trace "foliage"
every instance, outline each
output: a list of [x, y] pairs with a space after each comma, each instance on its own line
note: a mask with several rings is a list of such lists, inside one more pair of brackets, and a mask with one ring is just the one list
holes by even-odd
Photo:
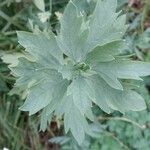
[[[126, 20], [126, 16], [116, 13], [117, 4], [116, 0], [111, 1], [111, 7], [110, 4], [110, 0], [103, 1], [98, 1], [92, 14], [89, 18], [83, 13], [79, 11], [77, 6], [71, 1], [67, 4], [63, 17], [60, 22], [61, 26], [60, 30], [57, 34], [57, 37], [52, 31], [46, 32], [35, 29], [33, 33], [23, 32], [21, 31], [17, 32], [19, 42], [26, 50], [28, 56], [20, 57], [17, 65], [10, 68], [14, 76], [18, 78], [14, 88], [18, 88], [22, 91], [26, 91], [27, 95], [26, 101], [20, 109], [24, 111], [29, 111], [29, 115], [32, 115], [43, 109], [41, 117], [41, 130], [45, 130], [46, 125], [53, 112], [56, 118], [60, 118], [64, 113], [64, 122], [65, 132], [71, 131], [71, 132], [79, 144], [82, 144], [85, 137], [85, 133], [89, 134], [92, 132], [86, 119], [87, 118], [92, 121], [94, 121], [94, 117], [91, 109], [92, 105], [92, 102], [99, 106], [104, 111], [111, 114], [112, 110], [117, 110], [123, 113], [130, 110], [135, 111], [139, 111], [145, 109], [146, 107], [144, 100], [139, 94], [131, 90], [130, 86], [124, 81], [121, 79], [128, 79], [141, 80], [140, 76], [146, 76], [150, 74], [150, 64], [145, 62], [133, 61], [124, 58], [122, 50], [126, 49], [126, 44], [122, 38], [127, 28], [125, 24]], [[44, 12], [43, 5], [39, 5], [42, 6], [41, 10]]]
[[[32, 88], [32, 84], [35, 84], [35, 80], [29, 84], [28, 89], [22, 84], [21, 89], [15, 88], [9, 94], [17, 93], [21, 96], [10, 96], [6, 94], [12, 86], [14, 80], [5, 64], [1, 62], [0, 73], [0, 82], [2, 83], [0, 87], [1, 91], [0, 95], [1, 99], [0, 100], [2, 105], [0, 116], [5, 116], [8, 114], [4, 122], [3, 118], [0, 122], [0, 133], [2, 133], [0, 139], [0, 148], [5, 146], [11, 149], [43, 149], [43, 145], [45, 149], [51, 148], [51, 144], [46, 145], [49, 143], [56, 143], [56, 150], [58, 144], [62, 145], [61, 149], [89, 149], [93, 150], [100, 149], [149, 149], [149, 135], [148, 137], [149, 129], [148, 123], [149, 109], [149, 97], [144, 86], [140, 84], [141, 89], [135, 89], [137, 83], [126, 80], [119, 79], [123, 87], [123, 88], [127, 87], [141, 94], [146, 101], [148, 108], [147, 110], [140, 112], [130, 112], [123, 115], [115, 111], [111, 110], [111, 114], [107, 114], [99, 109], [96, 105], [93, 105], [92, 110], [95, 117], [101, 124], [98, 123], [89, 125], [91, 130], [85, 137], [85, 140], [80, 147], [70, 134], [64, 137], [52, 139], [48, 142], [48, 138], [58, 135], [62, 135], [62, 117], [55, 117], [55, 115], [50, 115], [45, 117], [45, 112], [43, 111], [41, 115], [41, 128], [45, 129], [47, 125], [47, 119], [49, 123], [52, 119], [51, 127], [55, 121], [59, 129], [59, 133], [53, 130], [56, 127], [50, 128], [48, 127], [46, 132], [42, 133], [41, 139], [37, 130], [38, 122], [36, 121], [39, 117], [39, 113], [35, 114], [35, 118], [28, 119], [27, 113], [20, 113], [17, 109], [18, 106], [22, 104], [22, 97], [23, 99], [27, 96], [29, 88]], [[9, 66], [14, 67], [19, 61], [15, 58], [22, 57], [30, 62], [36, 62], [35, 58], [22, 50], [23, 47], [17, 46], [17, 39], [14, 30], [33, 30], [34, 34], [38, 34], [42, 32], [43, 36], [49, 37], [49, 28], [50, 29], [59, 36], [60, 30], [58, 21], [55, 15], [60, 18], [65, 5], [67, 4], [67, 0], [59, 1], [50, 1], [54, 3], [49, 3], [49, 1], [45, 1], [45, 10], [40, 9], [29, 0], [28, 5], [24, 0], [20, 3], [15, 3], [11, 1], [0, 2], [1, 11], [11, 16], [9, 20], [2, 12], [0, 16], [7, 20], [0, 20], [0, 26], [2, 27], [0, 49], [6, 50], [10, 53], [1, 52], [3, 60], [8, 63], [15, 62]], [[119, 1], [117, 11], [123, 7], [125, 11], [128, 10], [127, 19], [130, 24], [126, 34], [124, 38], [125, 38], [129, 47], [125, 48], [121, 47], [123, 52], [128, 55], [124, 57], [121, 53], [115, 54], [114, 58], [117, 59], [121, 56], [121, 62], [123, 58], [127, 60], [136, 59], [150, 61], [149, 48], [149, 29], [144, 30], [147, 26], [146, 18], [148, 17], [147, 7], [148, 3], [144, 2], [143, 9], [138, 10], [134, 8], [123, 6], [128, 1]], [[89, 15], [93, 12], [95, 5], [94, 1], [74, 1], [73, 2], [76, 6], [78, 12], [81, 11], [85, 22], [88, 20], [87, 26], [92, 15]], [[59, 74], [61, 74], [69, 80], [72, 75], [69, 69], [72, 67], [71, 60], [63, 54], [63, 62], [65, 59], [65, 65], [58, 68]], [[21, 140], [19, 143], [14, 136], [13, 136], [15, 132]], [[147, 87], [149, 87], [149, 78], [145, 78]], [[102, 52], [102, 60], [106, 60], [106, 56]], [[28, 20], [30, 18], [27, 26], [23, 26]], [[8, 2], [8, 7], [4, 7]], [[126, 129], [126, 133], [121, 131]], [[93, 52], [94, 57], [98, 58]], [[91, 122], [88, 118], [88, 123], [92, 123]], [[51, 19], [47, 18], [51, 15]], [[20, 62], [22, 58], [18, 58]], [[86, 67], [84, 63], [82, 67]], [[68, 83], [70, 84], [73, 79]], [[9, 122], [8, 126], [5, 125]], [[24, 134], [28, 132], [28, 135]], [[113, 57], [109, 57], [109, 59]], [[93, 65], [93, 63], [89, 65]]]

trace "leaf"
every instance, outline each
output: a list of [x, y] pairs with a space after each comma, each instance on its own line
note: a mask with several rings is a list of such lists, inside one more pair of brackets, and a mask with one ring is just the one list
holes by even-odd
[[93, 100], [93, 102], [97, 105], [105, 112], [109, 114], [111, 111], [110, 107], [108, 105], [106, 100], [108, 99], [105, 97], [108, 97], [104, 94], [108, 94], [103, 90], [105, 90], [101, 84], [100, 82], [95, 82], [94, 80], [94, 82], [89, 78], [88, 82], [91, 87], [93, 87], [94, 92], [94, 96], [92, 100]]
[[[33, 62], [29, 62], [28, 60], [24, 58], [21, 58], [20, 57], [18, 66], [12, 68], [14, 74], [21, 78], [19, 78], [16, 83], [16, 86], [24, 86], [24, 88], [28, 87], [28, 94], [27, 99], [23, 106], [20, 109], [24, 111], [29, 111], [30, 116], [31, 115], [37, 112], [48, 105], [54, 97], [54, 94], [62, 82], [66, 82], [66, 80], [63, 80], [62, 76], [56, 71], [51, 69], [45, 68], [37, 63]], [[50, 91], [46, 89], [51, 89]]]
[[[101, 73], [100, 72], [101, 77], [112, 87], [119, 90], [123, 90], [123, 87], [119, 80], [114, 76], [112, 75], [110, 76], [104, 73], [105, 74]], [[98, 73], [99, 73], [99, 72], [98, 71]]]
[[83, 25], [83, 17], [80, 13], [80, 16], [77, 12], [77, 8], [72, 1], [70, 1], [66, 8], [62, 19], [61, 20], [61, 26], [60, 33], [58, 37], [58, 42], [61, 49], [67, 56], [71, 57], [74, 61], [79, 62], [84, 57], [86, 53], [86, 49], [82, 48], [84, 47], [87, 36], [88, 31], [87, 29], [82, 27]]
[[48, 67], [54, 68], [54, 69], [58, 67], [61, 62], [62, 64], [63, 59], [63, 55], [58, 46], [57, 45], [55, 37], [53, 33], [51, 31], [48, 36], [46, 33], [38, 32], [40, 33], [32, 33], [20, 31], [17, 32], [19, 42], [26, 50], [28, 52], [34, 57], [42, 64]]
[[88, 44], [89, 44], [87, 48], [89, 48], [89, 52], [90, 51], [98, 46], [102, 46], [106, 44], [120, 40], [121, 40], [127, 28], [125, 24], [126, 20], [126, 19], [125, 15], [123, 15], [117, 16], [120, 14], [116, 13], [117, 4], [117, 0], [99, 0], [93, 13], [92, 19], [90, 21], [90, 25], [88, 39]]
[[[24, 111], [29, 111], [29, 114], [32, 115], [34, 114], [43, 108], [44, 108], [50, 104], [50, 103], [54, 97], [53, 96], [55, 92], [61, 83], [62, 81], [60, 77], [58, 76], [53, 80], [52, 81], [50, 77], [49, 78], [50, 80], [44, 79], [38, 84], [34, 86], [29, 89], [29, 93], [26, 100], [24, 104], [20, 109]], [[52, 90], [47, 90], [47, 89], [51, 89]]]
[[[78, 76], [77, 78], [73, 80], [73, 81], [68, 88], [67, 94], [73, 96], [73, 99], [74, 103], [76, 106], [80, 111], [83, 115], [86, 114], [91, 111], [92, 102], [91, 100], [93, 97], [93, 90], [88, 84], [86, 80], [86, 79], [81, 76]], [[91, 117], [91, 115], [86, 117], [90, 118], [88, 119], [92, 118], [92, 121], [94, 117]]]
[[110, 109], [109, 108], [120, 111], [120, 112], [124, 113], [124, 112], [132, 110], [133, 111], [140, 111], [145, 109], [146, 107], [146, 105], [143, 98], [137, 93], [133, 91], [129, 90], [122, 90], [124, 91], [114, 89], [109, 86], [101, 77], [97, 75], [93, 75], [90, 80], [91, 84], [96, 92], [97, 93], [95, 98], [96, 100], [97, 105], [103, 109], [104, 111], [109, 113], [110, 111]]
[[45, 109], [44, 109], [41, 114], [40, 128], [40, 131], [45, 131], [47, 127], [48, 123], [50, 123], [51, 122], [52, 114], [48, 115], [50, 116], [46, 115], [46, 113]]
[[[88, 132], [89, 128], [88, 124], [83, 114], [81, 114], [79, 110], [74, 103], [72, 95], [68, 95], [70, 96], [65, 96], [61, 104], [57, 110], [56, 109], [56, 114], [63, 114], [64, 112], [64, 121], [65, 131], [66, 133], [70, 130], [74, 137], [80, 145], [81, 145], [83, 141], [85, 136], [85, 132]], [[61, 107], [62, 106], [64, 107]]]
[[103, 63], [98, 63], [95, 67], [94, 65], [93, 70], [100, 74], [103, 79], [112, 87], [117, 89], [121, 89], [122, 91], [122, 87], [120, 83], [119, 82], [118, 78], [123, 79], [130, 79], [141, 80], [141, 78], [140, 77], [149, 75], [150, 73], [150, 63], [134, 61], [122, 60], [114, 60], [114, 61]]
[[44, 0], [33, 0], [33, 1], [37, 8], [44, 12], [45, 10], [45, 4]]
[[83, 1], [79, 0], [72, 0], [72, 1], [74, 4], [78, 9], [78, 13], [81, 13], [79, 12], [84, 13], [88, 13], [89, 9], [89, 2], [86, 0], [81, 0]]
[[49, 142], [61, 145], [68, 143], [71, 139], [69, 137], [65, 136], [58, 136], [60, 137], [55, 137], [50, 139]]
[[93, 51], [88, 54], [87, 54], [85, 62], [92, 66], [100, 62], [105, 62], [114, 60], [115, 59], [114, 55], [115, 56], [122, 53], [122, 50], [126, 49], [126, 47], [127, 47], [125, 42], [123, 41], [118, 41], [116, 42], [112, 42], [103, 46], [99, 46], [94, 49]]
[[[15, 85], [17, 86], [26, 88], [31, 86], [32, 85], [36, 82], [38, 82], [42, 80], [42, 79], [48, 77], [50, 73], [51, 75], [52, 73], [54, 74], [53, 77], [56, 73], [57, 75], [57, 72], [53, 70], [46, 68], [43, 66], [35, 62], [28, 61], [27, 59], [23, 58], [19, 58], [19, 62], [17, 66], [16, 67], [12, 67], [10, 68], [12, 72], [12, 74], [20, 78], [17, 80]], [[42, 74], [41, 72], [42, 70]]]
[[33, 60], [34, 62], [33, 58], [29, 57], [31, 56], [26, 53], [21, 53], [17, 52], [19, 53], [15, 52], [17, 53], [6, 53], [2, 54], [2, 57], [1, 57], [4, 63], [9, 64], [9, 67], [13, 67], [17, 66], [19, 61], [17, 60], [22, 57], [23, 57], [32, 61]]
[[[63, 98], [67, 90], [68, 84], [69, 86], [69, 81], [68, 80], [64, 80], [56, 87], [58, 88], [53, 89], [56, 91], [53, 93], [53, 97], [51, 102], [48, 106], [44, 108], [47, 116], [51, 115], [51, 113], [53, 113], [55, 109], [56, 111], [57, 107], [59, 107], [60, 104], [63, 100]], [[62, 106], [61, 110], [63, 108]]]
[[65, 64], [59, 67], [58, 71], [61, 73], [64, 79], [72, 80], [73, 77], [75, 73], [75, 71], [73, 67], [74, 66], [72, 62], [68, 61], [70, 62], [67, 62], [67, 64]]

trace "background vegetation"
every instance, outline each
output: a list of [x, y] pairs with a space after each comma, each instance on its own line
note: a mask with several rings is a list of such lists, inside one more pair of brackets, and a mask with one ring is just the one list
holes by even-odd
[[[95, 134], [93, 138], [87, 137], [82, 147], [79, 147], [69, 135], [65, 136], [64, 137], [62, 127], [54, 121], [48, 128], [46, 132], [39, 132], [39, 114], [29, 118], [27, 113], [18, 111], [19, 106], [23, 103], [23, 94], [18, 96], [14, 93], [18, 91], [11, 91], [15, 80], [11, 75], [6, 63], [3, 63], [2, 58], [8, 61], [13, 59], [10, 54], [15, 54], [15, 52], [20, 52], [24, 50], [19, 46], [17, 41], [16, 30], [31, 31], [33, 25], [37, 26], [42, 30], [51, 26], [53, 31], [59, 30], [59, 25], [58, 21], [68, 0], [45, 0], [47, 14], [40, 11], [39, 6], [34, 3], [30, 0], [0, 0], [0, 55], [2, 59], [0, 59], [0, 149], [6, 147], [12, 150], [60, 150], [58, 149], [70, 150], [74, 149], [81, 150], [120, 150], [124, 149], [135, 150], [150, 150], [150, 77], [144, 78], [144, 83], [137, 82], [137, 87], [133, 87], [145, 98], [148, 109], [141, 112], [130, 112], [123, 116], [120, 113], [116, 112], [110, 115], [105, 114], [99, 109], [95, 107], [94, 111], [97, 116], [99, 122], [101, 122], [101, 126], [95, 127]], [[126, 51], [132, 58], [150, 62], [150, 0], [118, 0], [118, 11], [123, 8], [123, 12], [127, 13], [127, 20], [129, 27], [125, 37], [128, 42], [129, 49]], [[95, 0], [82, 0], [78, 6], [90, 13], [94, 6]], [[48, 18], [48, 23], [43, 22]], [[51, 15], [51, 19], [49, 19], [49, 14]], [[130, 83], [132, 87], [132, 82], [130, 82]]]

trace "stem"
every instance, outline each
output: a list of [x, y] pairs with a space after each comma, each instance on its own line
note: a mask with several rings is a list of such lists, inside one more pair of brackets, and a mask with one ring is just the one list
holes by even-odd
[[124, 117], [99, 117], [96, 119], [101, 120], [115, 120], [124, 121], [132, 124], [140, 128], [140, 129], [144, 129], [147, 127], [145, 125], [141, 125], [138, 123], [134, 121]]
[[104, 132], [108, 134], [108, 136], [110, 136], [117, 141], [120, 145], [120, 146], [125, 148], [129, 150], [129, 147], [122, 142], [119, 138], [114, 135], [115, 134], [108, 131], [106, 131]]

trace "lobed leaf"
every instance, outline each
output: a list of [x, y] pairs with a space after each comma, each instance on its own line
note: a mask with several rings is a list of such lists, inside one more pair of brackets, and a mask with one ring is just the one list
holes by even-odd
[[89, 50], [90, 51], [98, 46], [102, 46], [106, 44], [120, 40], [121, 40], [127, 28], [126, 24], [125, 26], [126, 19], [125, 15], [123, 15], [117, 16], [120, 14], [116, 13], [117, 3], [117, 1], [115, 0], [99, 0], [93, 13], [93, 15], [90, 21], [89, 33], [88, 38], [88, 45], [87, 47]]
[[114, 89], [109, 86], [99, 75], [95, 75], [91, 77], [89, 81], [94, 89], [95, 93], [95, 103], [106, 112], [109, 113], [111, 112], [111, 109], [120, 111], [120, 112], [124, 113], [124, 112], [132, 110], [133, 111], [140, 111], [146, 108], [146, 105], [143, 98], [137, 93], [135, 91], [127, 90], [122, 90], [124, 91]]
[[111, 61], [115, 59], [115, 55], [116, 56], [122, 53], [123, 50], [127, 48], [127, 47], [126, 43], [122, 40], [123, 41], [117, 41], [106, 44], [105, 45], [96, 47], [96, 48], [89, 53], [87, 54], [85, 62], [89, 64], [91, 66], [96, 65], [98, 63], [103, 62], [107, 62]]
[[45, 66], [50, 67], [54, 69], [57, 69], [59, 65], [59, 64], [63, 62], [63, 54], [60, 50], [57, 44], [55, 36], [51, 31], [48, 36], [46, 33], [39, 32], [35, 33], [24, 32], [22, 31], [18, 31], [17, 33], [19, 41], [19, 42], [26, 50], [28, 52], [34, 57], [36, 58], [39, 63]]
[[[86, 116], [90, 119], [91, 117], [93, 121], [94, 116], [93, 118], [91, 110], [92, 103], [91, 99], [93, 98], [93, 91], [92, 89], [88, 84], [86, 80], [86, 79], [81, 76], [78, 76], [77, 78], [73, 80], [73, 81], [68, 88], [67, 93], [68, 95], [72, 95], [73, 99], [75, 105], [83, 115], [86, 114], [89, 116]], [[89, 115], [88, 114], [89, 112], [91, 114]]]
[[124, 60], [117, 60], [116, 58], [116, 60], [109, 62], [102, 63], [98, 63], [97, 65], [93, 67], [93, 70], [97, 72], [110, 86], [117, 89], [121, 89], [122, 90], [123, 88], [120, 83], [118, 79], [118, 78], [123, 79], [130, 79], [141, 80], [141, 78], [140, 77], [149, 75], [150, 73], [150, 63], [134, 61]]
[[75, 61], [78, 62], [82, 60], [85, 55], [87, 50], [85, 49], [84, 48], [87, 36], [88, 30], [87, 28], [83, 27], [84, 18], [83, 18], [82, 14], [78, 14], [77, 12], [77, 8], [71, 0], [68, 5], [67, 5], [62, 19], [60, 23], [61, 23], [61, 27], [59, 36], [58, 37], [58, 43], [61, 49], [64, 53]]

